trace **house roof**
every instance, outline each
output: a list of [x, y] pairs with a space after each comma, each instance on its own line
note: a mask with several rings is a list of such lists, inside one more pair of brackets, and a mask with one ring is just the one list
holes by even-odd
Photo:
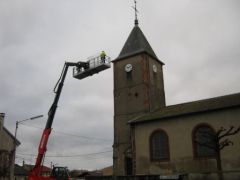
[[20, 166], [17, 164], [15, 164], [14, 170], [14, 174], [18, 176], [26, 176], [28, 173], [28, 171], [21, 166]]
[[162, 108], [150, 113], [138, 117], [129, 121], [130, 124], [140, 123], [147, 122], [155, 120], [157, 120], [179, 116], [187, 115], [191, 114], [204, 112], [218, 110], [223, 109], [240, 106], [240, 93], [236, 93], [238, 94], [235, 94], [223, 96], [207, 99], [191, 102], [180, 104], [168, 106]]
[[113, 62], [117, 61], [121, 59], [141, 53], [145, 52], [146, 53], [153, 58], [158, 60], [163, 64], [157, 57], [152, 48], [147, 40], [145, 36], [137, 24], [135, 24], [135, 25], [127, 39], [119, 55]]
[[[23, 167], [25, 170], [30, 171], [33, 169], [35, 165], [25, 164], [24, 163]], [[51, 172], [52, 170], [52, 169], [48, 167], [43, 165], [42, 167], [41, 165], [41, 171], [44, 172]]]
[[109, 166], [107, 167], [106, 167], [100, 170], [101, 172], [102, 170], [103, 175], [112, 175], [113, 173], [113, 166]]
[[46, 166], [41, 166], [41, 171], [44, 172], [51, 172], [52, 170], [52, 169]]
[[86, 175], [87, 173], [88, 175], [88, 170], [72, 170], [70, 173], [72, 178], [73, 177], [82, 177]]
[[[8, 129], [3, 126], [3, 129], [14, 141], [15, 137], [16, 136], [12, 135], [12, 134]], [[21, 144], [19, 140], [16, 139], [17, 146], [19, 146]]]

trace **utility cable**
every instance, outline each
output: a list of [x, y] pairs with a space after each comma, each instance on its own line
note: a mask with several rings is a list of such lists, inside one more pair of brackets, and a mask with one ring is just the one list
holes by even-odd
[[[109, 151], [105, 151], [93, 153], [85, 154], [71, 155], [47, 155], [44, 157], [58, 157], [62, 158], [63, 157], [65, 158], [78, 157], [90, 156], [95, 155], [104, 154], [109, 153], [114, 151], [111, 150], [107, 150]], [[37, 155], [29, 154], [21, 153], [17, 153], [17, 155], [18, 155], [22, 156], [20, 155], [27, 156], [35, 156]]]
[[[92, 137], [79, 135], [72, 134], [59, 131], [53, 130], [52, 131], [52, 132], [68, 136], [78, 137], [81, 138], [88, 139], [101, 141], [105, 141], [112, 142], [113, 140], [101, 138]], [[32, 127], [38, 129], [43, 129], [43, 128], [35, 126], [29, 125], [25, 123], [23, 123], [21, 124], [28, 127]]]

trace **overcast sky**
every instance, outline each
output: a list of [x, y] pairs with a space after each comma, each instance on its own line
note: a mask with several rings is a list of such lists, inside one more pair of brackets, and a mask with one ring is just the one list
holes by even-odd
[[[43, 0], [39, 1], [31, 0], [0, 0], [0, 113], [6, 113], [5, 125], [14, 135], [15, 122], [41, 114], [45, 117], [19, 125], [18, 138], [21, 143], [17, 151], [17, 162], [35, 163], [35, 157], [43, 128], [46, 122], [48, 111], [54, 97], [53, 89], [59, 77], [65, 61], [84, 61], [90, 56], [95, 55], [103, 49], [113, 60], [117, 57], [134, 25], [133, 0]], [[138, 0], [139, 25], [160, 60], [164, 62], [164, 77], [166, 100], [168, 105], [175, 104], [240, 92], [240, 5], [240, 0]], [[50, 137], [45, 165], [49, 166], [51, 161], [55, 164], [67, 166], [71, 169], [99, 169], [112, 165], [113, 123], [113, 67], [98, 74], [80, 81], [73, 78], [71, 68], [68, 73], [53, 124], [53, 131]]]

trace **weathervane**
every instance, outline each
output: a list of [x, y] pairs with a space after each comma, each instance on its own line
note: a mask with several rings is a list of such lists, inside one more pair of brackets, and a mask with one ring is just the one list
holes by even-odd
[[137, 7], [137, 3], [136, 0], [134, 0], [135, 6], [132, 6], [133, 10], [134, 8], [135, 14], [135, 25], [138, 25], [137, 13], [138, 13]]

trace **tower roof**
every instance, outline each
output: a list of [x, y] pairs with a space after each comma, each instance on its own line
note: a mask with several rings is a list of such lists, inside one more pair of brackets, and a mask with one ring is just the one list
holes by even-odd
[[141, 53], [145, 52], [146, 53], [153, 58], [158, 60], [163, 64], [157, 57], [149, 43], [141, 30], [138, 25], [139, 24], [135, 22], [135, 25], [130, 34], [121, 51], [119, 55], [116, 60], [118, 60], [131, 56]]

